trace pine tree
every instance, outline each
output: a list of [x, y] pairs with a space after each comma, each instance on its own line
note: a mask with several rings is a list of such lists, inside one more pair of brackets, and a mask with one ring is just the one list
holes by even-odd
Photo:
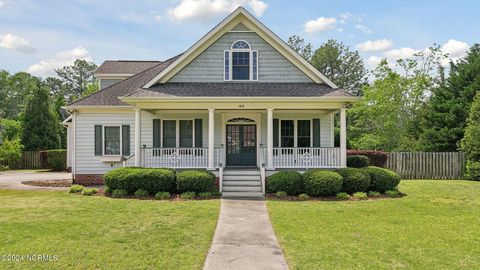
[[467, 125], [464, 136], [461, 142], [461, 150], [465, 153], [467, 161], [466, 172], [467, 178], [474, 180], [480, 180], [480, 89], [476, 95], [472, 104], [469, 116]]
[[463, 137], [467, 121], [466, 121], [475, 93], [480, 90], [480, 44], [475, 44], [469, 51], [466, 57], [456, 64], [452, 64], [449, 76], [444, 85], [442, 85], [434, 91], [432, 96], [426, 107], [422, 122], [423, 131], [421, 135], [421, 140], [422, 150], [429, 151], [457, 151], [459, 142]]
[[54, 149], [60, 147], [60, 138], [57, 132], [58, 130], [59, 120], [53, 112], [49, 103], [48, 88], [42, 83], [38, 83], [37, 86], [33, 93], [27, 100], [24, 114], [23, 127], [24, 130], [22, 140], [25, 150], [41, 150]]

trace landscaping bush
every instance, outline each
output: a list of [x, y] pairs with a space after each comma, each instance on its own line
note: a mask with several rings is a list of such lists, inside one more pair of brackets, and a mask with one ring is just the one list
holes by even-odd
[[298, 196], [299, 200], [304, 201], [311, 199], [309, 198], [311, 197], [306, 194], [301, 194]]
[[360, 200], [364, 200], [368, 199], [367, 193], [363, 192], [355, 192], [353, 195], [354, 198]]
[[347, 193], [352, 194], [356, 192], [362, 192], [367, 190], [370, 185], [371, 180], [369, 174], [363, 170], [356, 168], [342, 168], [335, 171], [340, 174], [343, 178], [342, 191]]
[[67, 154], [67, 150], [63, 149], [57, 149], [55, 150], [48, 150], [47, 153], [47, 158], [48, 168], [52, 169], [54, 171], [65, 171], [67, 168], [66, 164]]
[[113, 190], [111, 195], [113, 196], [111, 197], [118, 198], [124, 197], [129, 193], [126, 190], [122, 189], [116, 189], [114, 190]]
[[275, 193], [279, 191], [283, 191], [290, 195], [297, 195], [304, 192], [303, 183], [303, 179], [302, 174], [296, 171], [282, 171], [274, 174], [268, 177], [266, 182], [266, 187], [267, 193]]
[[215, 175], [209, 171], [203, 170], [187, 170], [181, 172], [177, 174], [177, 188], [179, 192], [195, 192], [199, 193], [202, 192], [215, 191]]
[[348, 156], [357, 155], [362, 155], [368, 157], [370, 167], [371, 166], [384, 167], [388, 157], [387, 153], [382, 151], [370, 150], [347, 150], [347, 158]]
[[0, 171], [5, 171], [9, 170], [9, 167], [5, 165], [0, 165]]
[[69, 191], [69, 193], [78, 193], [83, 192], [81, 191], [85, 188], [81, 185], [77, 185], [73, 184], [75, 185], [71, 185]]
[[397, 190], [388, 190], [384, 193], [389, 197], [398, 197], [400, 196], [400, 192]]
[[312, 172], [308, 173], [308, 170], [304, 176], [304, 184], [306, 193], [311, 196], [324, 196], [333, 195], [337, 193], [341, 190], [342, 186], [343, 180], [341, 175], [337, 173], [332, 171], [327, 171], [317, 170]]
[[208, 199], [213, 197], [212, 193], [210, 192], [202, 192], [198, 194], [198, 197], [202, 199]]
[[284, 191], [279, 191], [275, 193], [278, 198], [285, 198], [287, 195], [288, 194]]
[[138, 197], [145, 197], [149, 195], [149, 192], [147, 190], [143, 189], [137, 189], [139, 190], [135, 191], [134, 195]]
[[401, 178], [399, 175], [392, 171], [382, 168], [370, 166], [363, 169], [370, 175], [371, 180], [369, 190], [376, 191], [383, 193], [387, 190], [391, 190], [395, 189], [400, 182]]
[[196, 193], [195, 192], [183, 192], [180, 197], [181, 197], [181, 199], [187, 200], [194, 199], [196, 195]]
[[357, 168], [361, 168], [369, 166], [369, 160], [367, 156], [361, 155], [349, 155], [351, 156], [347, 156], [347, 165], [348, 167]]
[[97, 193], [99, 191], [95, 188], [84, 188], [81, 194], [85, 196], [91, 196]]
[[466, 165], [466, 169], [465, 178], [471, 180], [480, 181], [480, 162], [472, 161], [467, 161]]
[[112, 190], [118, 189], [122, 189], [131, 194], [139, 189], [143, 189], [151, 194], [155, 194], [160, 191], [173, 192], [175, 191], [175, 170], [164, 168], [147, 168], [127, 167], [125, 168], [118, 168], [107, 172], [104, 176], [105, 185]]
[[348, 193], [344, 192], [341, 192], [336, 194], [336, 198], [340, 200], [348, 200], [350, 197]]
[[381, 195], [381, 193], [376, 191], [369, 191], [368, 194], [369, 197], [380, 197]]
[[157, 199], [164, 200], [170, 199], [170, 194], [169, 192], [165, 192], [159, 191], [161, 192], [157, 192], [155, 195], [156, 200]]

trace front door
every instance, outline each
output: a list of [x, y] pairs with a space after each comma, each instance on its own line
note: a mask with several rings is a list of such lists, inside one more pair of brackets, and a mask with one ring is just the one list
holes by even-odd
[[256, 166], [256, 125], [227, 125], [226, 128], [227, 129], [226, 136], [226, 166]]

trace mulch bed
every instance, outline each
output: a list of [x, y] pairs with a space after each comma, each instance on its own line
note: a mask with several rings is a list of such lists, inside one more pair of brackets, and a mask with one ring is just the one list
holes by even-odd
[[32, 181], [23, 181], [20, 183], [27, 185], [41, 187], [70, 187], [72, 184], [72, 180], [36, 180]]

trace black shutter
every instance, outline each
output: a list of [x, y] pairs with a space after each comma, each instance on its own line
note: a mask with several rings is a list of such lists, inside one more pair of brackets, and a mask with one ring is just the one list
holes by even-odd
[[130, 126], [128, 125], [122, 125], [122, 155], [125, 156], [129, 156], [130, 154]]
[[313, 147], [320, 147], [320, 119], [313, 119]]
[[273, 147], [279, 147], [279, 119], [273, 119]]
[[95, 125], [94, 128], [94, 148], [95, 156], [101, 156], [102, 154], [102, 125]]
[[193, 146], [199, 148], [203, 147], [203, 134], [202, 129], [203, 123], [202, 119], [195, 119], [194, 126], [195, 124], [195, 135], [194, 133], [195, 139], [195, 146]]
[[160, 119], [153, 119], [153, 147], [156, 148], [160, 148], [161, 146], [160, 141], [161, 137], [161, 124]]

